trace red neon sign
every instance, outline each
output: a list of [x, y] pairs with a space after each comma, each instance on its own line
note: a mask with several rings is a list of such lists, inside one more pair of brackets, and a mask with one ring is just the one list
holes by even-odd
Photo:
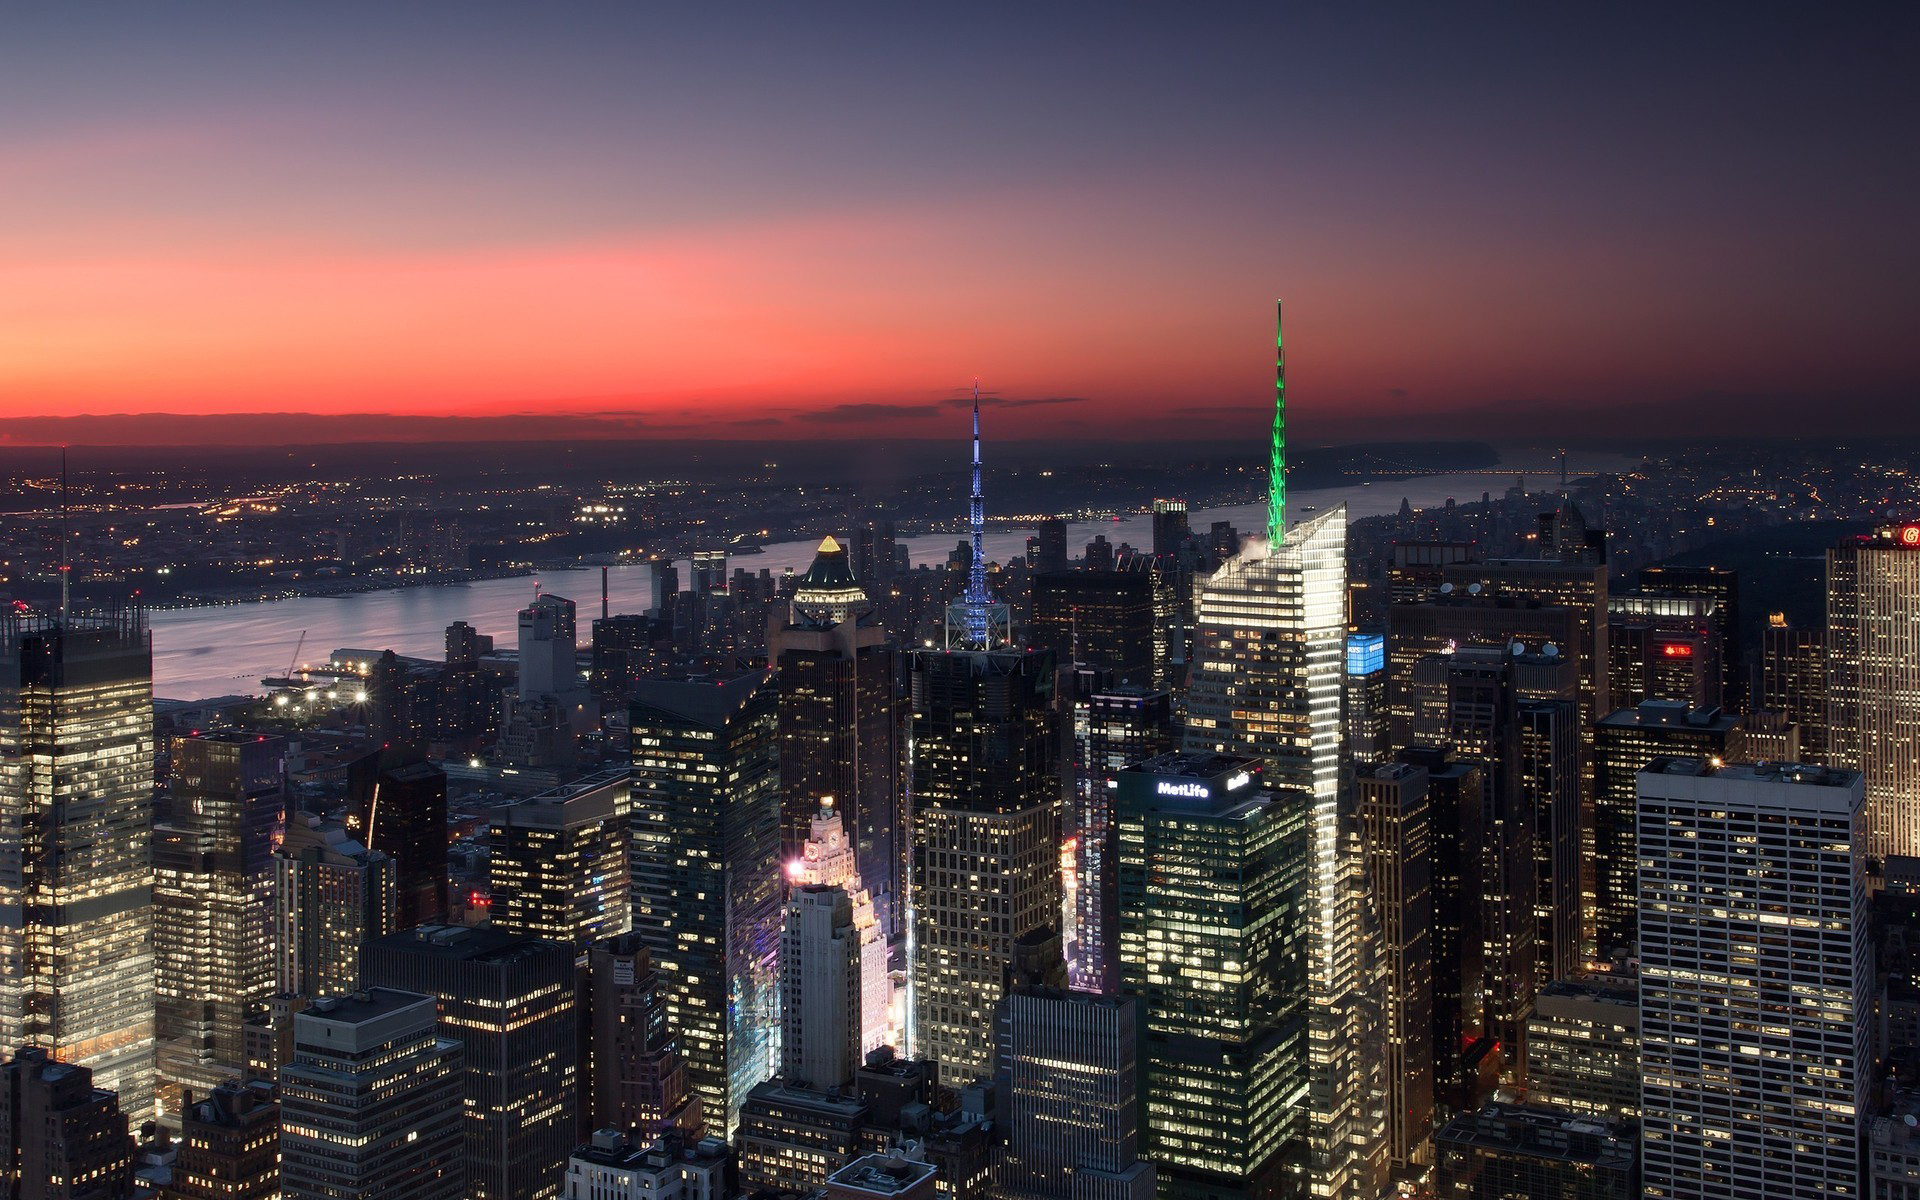
[[1693, 646], [1685, 644], [1668, 644], [1663, 647], [1663, 654], [1670, 658], [1691, 658], [1694, 653]]
[[1896, 539], [1900, 545], [1907, 547], [1920, 547], [1920, 524], [1908, 524], [1896, 528], [1895, 533]]

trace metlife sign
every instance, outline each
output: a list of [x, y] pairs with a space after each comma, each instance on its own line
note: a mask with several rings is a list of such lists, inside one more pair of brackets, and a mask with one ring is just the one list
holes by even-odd
[[1156, 794], [1170, 797], [1200, 799], [1209, 798], [1212, 794], [1211, 789], [1201, 782], [1178, 782], [1164, 779], [1157, 782]]

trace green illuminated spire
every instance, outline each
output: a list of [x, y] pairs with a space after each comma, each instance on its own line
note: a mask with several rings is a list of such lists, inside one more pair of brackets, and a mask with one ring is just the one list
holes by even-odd
[[1270, 492], [1267, 536], [1271, 546], [1276, 548], [1284, 543], [1286, 525], [1285, 509], [1286, 493], [1285, 464], [1286, 454], [1285, 431], [1285, 361], [1280, 319], [1281, 305], [1276, 301], [1276, 407], [1273, 426], [1270, 472]]

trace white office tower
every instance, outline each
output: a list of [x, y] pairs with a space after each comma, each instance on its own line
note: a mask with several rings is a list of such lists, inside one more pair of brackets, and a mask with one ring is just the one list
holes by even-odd
[[860, 1046], [860, 947], [849, 898], [843, 889], [819, 884], [792, 887], [786, 904], [781, 944], [781, 1078], [790, 1087], [809, 1087], [821, 1092], [850, 1083], [863, 1058]]
[[572, 693], [582, 688], [577, 665], [576, 630], [576, 609], [572, 600], [546, 593], [518, 613], [518, 693], [521, 698]]
[[1281, 545], [1253, 538], [1199, 590], [1185, 749], [1263, 758], [1268, 786], [1300, 796], [1310, 809], [1308, 1012], [1307, 1062], [1303, 1065], [1313, 1196], [1372, 1197], [1385, 1173], [1386, 1137], [1378, 1045], [1383, 1017], [1382, 981], [1364, 944], [1366, 883], [1357, 858], [1357, 815], [1344, 810], [1340, 773], [1345, 625], [1345, 508], [1339, 507], [1292, 527]]
[[870, 893], [859, 876], [855, 850], [845, 831], [844, 822], [831, 797], [824, 797], [813, 819], [799, 859], [787, 865], [788, 879], [793, 886], [818, 885], [840, 888], [847, 894], [859, 943], [860, 1057], [882, 1046], [900, 1046], [904, 1044], [888, 970], [887, 946]]
[[1042, 988], [1020, 988], [1007, 996], [1009, 1099], [1002, 1196], [1019, 1200], [1153, 1200], [1157, 1178], [1152, 1164], [1140, 1161], [1140, 1002], [1133, 998]]
[[1862, 777], [1858, 772], [1787, 764], [1712, 766], [1708, 759], [1660, 758], [1638, 775], [1641, 1074], [1644, 1195], [1665, 1200], [1818, 1200], [1862, 1196], [1861, 1139], [1870, 1080], [1871, 986], [1864, 859], [1857, 849], [1866, 835]]
[[1863, 772], [1867, 812], [1866, 838], [1859, 849], [1873, 858], [1920, 855], [1920, 683], [1920, 525], [1904, 524], [1843, 541], [1827, 551], [1826, 731], [1830, 753], [1819, 761]]

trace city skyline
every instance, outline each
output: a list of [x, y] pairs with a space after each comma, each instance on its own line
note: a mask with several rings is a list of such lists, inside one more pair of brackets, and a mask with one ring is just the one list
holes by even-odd
[[1851, 12], [1808, 23], [1777, 13], [1531, 14], [1478, 22], [1404, 11], [1365, 21], [1224, 7], [1207, 17], [1067, 8], [949, 18], [872, 10], [743, 13], [731, 22], [590, 6], [559, 20], [491, 5], [444, 13], [347, 7], [319, 16], [192, 6], [90, 19], [54, 12], [14, 16], [0, 101], [36, 119], [1, 133], [0, 257], [11, 281], [0, 307], [0, 441], [153, 441], [155, 428], [283, 441], [492, 436], [731, 438], [944, 437], [967, 381], [982, 377], [998, 438], [1048, 438], [1098, 424], [1106, 437], [1256, 436], [1268, 404], [1262, 368], [1242, 353], [1276, 294], [1292, 299], [1302, 438], [1341, 438], [1393, 418], [1409, 434], [1578, 433], [1637, 412], [1682, 435], [1740, 416], [1743, 432], [1789, 433], [1814, 409], [1836, 433], [1910, 429], [1914, 298], [1900, 271], [1914, 167], [1896, 155], [1901, 51], [1915, 42], [1910, 14]]

